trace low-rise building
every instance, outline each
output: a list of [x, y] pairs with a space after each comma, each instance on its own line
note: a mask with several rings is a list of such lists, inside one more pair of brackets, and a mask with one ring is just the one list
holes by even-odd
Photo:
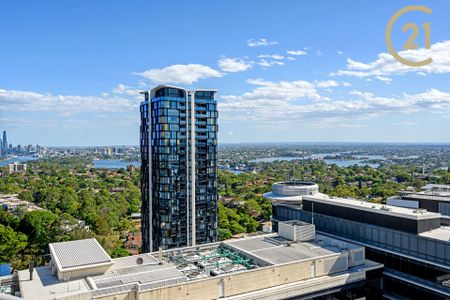
[[42, 208], [38, 206], [31, 202], [25, 201], [18, 198], [18, 194], [0, 194], [0, 209], [2, 209], [10, 212], [13, 213], [21, 209], [22, 209], [27, 212], [33, 211], [36, 210], [42, 210]]
[[9, 169], [9, 173], [12, 174], [16, 173], [21, 174], [27, 173], [26, 172], [27, 166], [28, 165], [24, 163], [14, 162], [8, 165]]
[[343, 290], [349, 293], [363, 289], [365, 294], [379, 294], [377, 276], [384, 265], [365, 259], [365, 247], [316, 233], [313, 225], [300, 222], [287, 222], [278, 234], [273, 233], [254, 237], [162, 251], [114, 259], [110, 258], [95, 239], [56, 243], [49, 245], [52, 261], [50, 265], [37, 268], [33, 277], [30, 281], [28, 270], [20, 271], [19, 276], [21, 294], [24, 299], [155, 299], [283, 299], [301, 296], [311, 297], [337, 293]]
[[442, 215], [442, 220], [443, 225], [450, 225], [450, 185], [438, 184], [428, 184], [421, 188], [423, 189], [417, 192], [413, 191], [400, 191], [398, 196], [394, 196], [387, 199], [387, 204], [400, 207], [426, 209], [427, 211], [439, 213]]
[[140, 231], [136, 231], [138, 232], [132, 232], [128, 234], [126, 243], [125, 244], [125, 248], [130, 254], [135, 255], [139, 254], [140, 250], [142, 246], [142, 235]]

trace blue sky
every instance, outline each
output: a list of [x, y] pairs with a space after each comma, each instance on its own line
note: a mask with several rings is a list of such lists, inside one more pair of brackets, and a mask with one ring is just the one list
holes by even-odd
[[[238, 1], [106, 1], [3, 1], [0, 5], [0, 129], [7, 129], [12, 144], [73, 145], [118, 145], [139, 143], [139, 90], [149, 89], [160, 83], [171, 83], [190, 88], [218, 88], [220, 142], [326, 142], [341, 141], [366, 142], [450, 142], [450, 3], [443, 1], [372, 1]], [[390, 17], [399, 9], [412, 4], [426, 5], [434, 10], [431, 15], [413, 11], [403, 16], [394, 25], [392, 36], [393, 44], [400, 52], [409, 35], [402, 31], [403, 24], [431, 22], [431, 50], [418, 49], [401, 52], [406, 57], [417, 60], [432, 56], [434, 63], [418, 68], [403, 66], [386, 53], [385, 30]], [[420, 31], [415, 43], [424, 47], [424, 32]]]

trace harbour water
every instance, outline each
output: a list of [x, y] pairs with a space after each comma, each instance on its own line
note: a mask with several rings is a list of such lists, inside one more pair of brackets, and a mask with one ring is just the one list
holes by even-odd
[[323, 157], [330, 156], [335, 156], [337, 153], [327, 153], [325, 154], [314, 154], [309, 156], [299, 157], [278, 157], [262, 158], [248, 161], [251, 162], [264, 162], [285, 161], [302, 160], [311, 159], [315, 159], [322, 160], [329, 165], [335, 164], [340, 167], [346, 167], [355, 165], [362, 166], [368, 165], [373, 168], [378, 168], [380, 164], [376, 163], [368, 163], [363, 160], [374, 159], [384, 160], [384, 157], [380, 156], [369, 156], [371, 155], [357, 157], [359, 159], [326, 159]]
[[14, 156], [16, 157], [7, 158], [9, 159], [0, 162], [0, 167], [3, 167], [14, 162], [19, 162], [21, 163], [35, 160], [39, 159], [38, 157], [28, 156]]
[[140, 167], [140, 162], [138, 161], [130, 161], [116, 160], [113, 159], [109, 160], [94, 160], [93, 163], [94, 168], [107, 169], [117, 169], [124, 168], [124, 170], [127, 166], [132, 165], [136, 167]]

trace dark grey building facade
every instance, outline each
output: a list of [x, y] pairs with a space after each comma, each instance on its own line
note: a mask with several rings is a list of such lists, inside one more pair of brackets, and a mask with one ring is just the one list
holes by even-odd
[[390, 299], [450, 299], [450, 227], [442, 226], [441, 220], [442, 215], [419, 208], [408, 208], [368, 203], [364, 201], [329, 197], [323, 194], [298, 196], [296, 201], [288, 201], [280, 202], [276, 196], [273, 202], [273, 193], [264, 194], [272, 201], [272, 220], [274, 224], [273, 229], [277, 229], [279, 221], [296, 220], [314, 223], [316, 230], [320, 233], [365, 246], [366, 250], [366, 258], [383, 264], [382, 281], [383, 298]]
[[423, 187], [422, 186], [422, 191], [414, 192], [416, 191], [400, 191], [398, 196], [394, 196], [387, 199], [387, 204], [395, 206], [404, 207], [421, 208], [433, 212], [441, 213], [441, 225], [450, 226], [450, 185], [438, 184], [429, 184]]
[[166, 85], [161, 85], [148, 92], [143, 93], [146, 99], [140, 105], [141, 121], [140, 133], [141, 155], [141, 186], [142, 198], [141, 217], [143, 252], [156, 251], [159, 247], [166, 249], [213, 242], [217, 241], [217, 199], [217, 136], [218, 128], [217, 121], [218, 115], [215, 97], [216, 90], [200, 90], [188, 91], [182, 88]]

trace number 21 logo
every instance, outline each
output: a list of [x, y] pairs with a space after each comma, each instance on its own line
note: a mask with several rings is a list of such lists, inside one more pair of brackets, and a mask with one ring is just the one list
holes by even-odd
[[[428, 14], [432, 13], [432, 9], [425, 6], [416, 5], [405, 7], [396, 12], [390, 19], [386, 29], [386, 33], [385, 37], [388, 50], [397, 60], [403, 64], [410, 66], [418, 67], [426, 65], [433, 61], [431, 57], [421, 61], [411, 61], [401, 57], [398, 53], [394, 48], [392, 44], [391, 35], [392, 28], [397, 19], [404, 14], [411, 11], [420, 11]], [[404, 45], [403, 48], [407, 50], [412, 49], [416, 49], [420, 46], [414, 43], [417, 36], [419, 32], [419, 27], [415, 23], [409, 22], [403, 26], [402, 31], [406, 32], [411, 29], [412, 33]], [[429, 22], [425, 22], [421, 26], [425, 32], [425, 48], [430, 50], [430, 30], [431, 26]]]

